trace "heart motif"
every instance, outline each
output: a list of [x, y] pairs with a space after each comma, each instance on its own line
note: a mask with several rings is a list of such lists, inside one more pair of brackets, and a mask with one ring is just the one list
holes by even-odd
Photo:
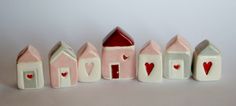
[[212, 66], [212, 62], [211, 61], [209, 62], [205, 62], [204, 61], [203, 66], [206, 74], [207, 76]]
[[33, 77], [33, 74], [27, 74], [27, 78], [30, 79], [34, 78]]
[[128, 59], [128, 56], [124, 55], [123, 54], [123, 59], [126, 60]]
[[173, 66], [177, 71], [180, 67], [180, 66], [181, 65], [177, 64]]
[[146, 69], [146, 71], [148, 75], [149, 76], [152, 71], [154, 67], [154, 63], [145, 63]]
[[87, 73], [89, 74], [87, 75], [90, 75], [94, 67], [94, 63], [86, 63], [85, 65]]
[[67, 76], [68, 72], [65, 72], [61, 73], [62, 76], [65, 77]]

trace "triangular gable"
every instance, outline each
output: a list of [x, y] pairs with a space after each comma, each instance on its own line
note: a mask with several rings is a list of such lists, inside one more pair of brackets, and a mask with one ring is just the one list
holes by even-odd
[[134, 41], [133, 40], [129, 35], [130, 34], [128, 34], [119, 27], [117, 27], [107, 35], [104, 40], [103, 45], [104, 47], [108, 47], [123, 46], [130, 46], [134, 45]]
[[197, 45], [195, 49], [195, 53], [202, 55], [220, 55], [221, 53], [219, 49], [217, 48], [207, 40], [202, 41], [200, 44]]
[[32, 62], [41, 61], [41, 57], [37, 49], [34, 47], [30, 45], [29, 45], [26, 47], [18, 54], [17, 59], [17, 63], [23, 62], [21, 63], [26, 62]]
[[80, 49], [78, 52], [77, 58], [79, 59], [82, 58], [88, 58], [99, 57], [99, 55], [96, 48], [90, 43], [88, 42], [86, 42]]
[[152, 41], [148, 41], [142, 49], [141, 48], [140, 54], [150, 54], [157, 55], [161, 54], [160, 46], [154, 41], [150, 40]]
[[49, 57], [50, 55], [50, 59], [51, 61], [55, 60], [56, 57], [62, 53], [67, 53], [65, 54], [69, 56], [73, 59], [76, 60], [76, 55], [73, 50], [69, 45], [62, 41], [61, 41], [55, 45], [51, 51]]
[[177, 35], [169, 41], [166, 47], [166, 51], [170, 52], [168, 51], [173, 51], [176, 52], [174, 51], [186, 52], [191, 51], [191, 45], [182, 37], [178, 35]]

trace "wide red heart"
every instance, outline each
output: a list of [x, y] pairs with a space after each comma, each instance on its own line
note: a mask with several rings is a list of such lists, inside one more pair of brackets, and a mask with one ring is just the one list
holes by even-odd
[[207, 76], [212, 66], [212, 62], [211, 61], [209, 62], [205, 62], [204, 61], [203, 66], [206, 74]]
[[66, 77], [68, 73], [68, 72], [65, 72], [60, 74], [64, 77]]
[[34, 78], [33, 77], [33, 75], [31, 74], [27, 74], [27, 78], [30, 79]]
[[126, 60], [128, 59], [128, 56], [124, 55], [123, 54], [123, 59]]
[[148, 75], [149, 76], [152, 71], [154, 67], [154, 63], [145, 63], [146, 69], [146, 71]]
[[181, 65], [177, 64], [173, 66], [177, 71], [180, 67], [180, 66]]

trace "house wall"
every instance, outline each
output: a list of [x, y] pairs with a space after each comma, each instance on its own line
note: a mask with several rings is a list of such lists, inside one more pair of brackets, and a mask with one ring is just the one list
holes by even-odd
[[[162, 64], [162, 55], [154, 55], [144, 54], [140, 54], [139, 57], [139, 61], [138, 68], [139, 66], [138, 73], [138, 77], [139, 81], [148, 82], [160, 82], [162, 80], [163, 74], [162, 76], [163, 71]], [[148, 76], [146, 69], [146, 68], [145, 64], [148, 63], [153, 63], [154, 65], [153, 69], [150, 75]]]
[[169, 78], [171, 79], [170, 73], [172, 70], [171, 68], [173, 67], [169, 67], [170, 65], [170, 60], [184, 60], [184, 79], [185, 79], [189, 78], [192, 74], [191, 72], [192, 56], [191, 57], [190, 53], [166, 53], [164, 56], [164, 73], [163, 73], [165, 78]]
[[43, 69], [42, 63], [41, 61], [37, 62], [33, 62], [23, 63], [18, 63], [17, 66], [17, 74], [18, 88], [23, 89], [25, 89], [24, 84], [24, 79], [23, 72], [31, 71], [35, 71], [35, 74], [37, 74], [36, 83], [36, 88], [42, 88], [44, 85]]
[[77, 84], [78, 75], [77, 68], [77, 61], [72, 59], [63, 53], [59, 55], [56, 60], [51, 63], [50, 64], [50, 69], [51, 83], [52, 87], [57, 87], [55, 88], [59, 87], [59, 81], [58, 77], [59, 78], [58, 74], [59, 70], [58, 69], [62, 67], [69, 67], [70, 69], [71, 85], [73, 85]]
[[[107, 79], [111, 79], [112, 75], [111, 77], [110, 65], [116, 63], [120, 64], [120, 76], [118, 76], [122, 79], [132, 79], [136, 77], [136, 73], [135, 68], [136, 67], [135, 62], [135, 50], [134, 46], [130, 46], [126, 47], [105, 47], [103, 48], [102, 59], [102, 73], [104, 78]], [[123, 55], [129, 56], [128, 57], [128, 59], [126, 60], [123, 59]]]
[[[93, 58], [87, 58], [79, 59], [78, 64], [78, 80], [82, 82], [91, 82], [96, 81], [101, 79], [101, 61], [99, 57], [95, 57]], [[87, 71], [86, 64], [93, 64], [92, 69], [90, 75], [88, 75]]]

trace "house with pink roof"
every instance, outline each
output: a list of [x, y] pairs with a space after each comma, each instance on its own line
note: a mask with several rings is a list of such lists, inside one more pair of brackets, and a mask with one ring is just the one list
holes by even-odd
[[97, 81], [101, 79], [101, 60], [97, 50], [91, 43], [87, 42], [80, 48], [80, 49], [77, 56], [78, 66], [78, 80], [81, 82], [93, 82]]
[[162, 54], [159, 45], [155, 42], [151, 40], [152, 41], [147, 42], [144, 47], [143, 47], [139, 53], [138, 68], [138, 80], [142, 82], [158, 82], [162, 81], [162, 75], [163, 71], [162, 66]]
[[124, 31], [119, 27], [116, 27], [115, 29], [108, 34], [105, 38], [103, 43], [102, 56], [102, 74], [105, 79], [133, 79], [136, 77], [136, 73], [135, 68], [136, 67], [135, 62], [135, 48], [133, 39]]
[[168, 79], [187, 79], [192, 75], [191, 73], [192, 55], [192, 50], [190, 44], [182, 37], [178, 35], [176, 36], [170, 40], [166, 47], [164, 58], [164, 77]]
[[50, 68], [50, 72], [51, 86], [54, 88], [68, 87], [77, 85], [78, 77], [77, 63], [77, 59], [76, 55], [73, 50], [69, 45], [64, 42], [61, 41], [54, 46], [49, 55], [50, 59], [49, 58]]
[[43, 68], [41, 57], [37, 49], [30, 45], [29, 45], [20, 52], [17, 57], [17, 76], [18, 88], [21, 89], [38, 89], [43, 87], [44, 85]]

